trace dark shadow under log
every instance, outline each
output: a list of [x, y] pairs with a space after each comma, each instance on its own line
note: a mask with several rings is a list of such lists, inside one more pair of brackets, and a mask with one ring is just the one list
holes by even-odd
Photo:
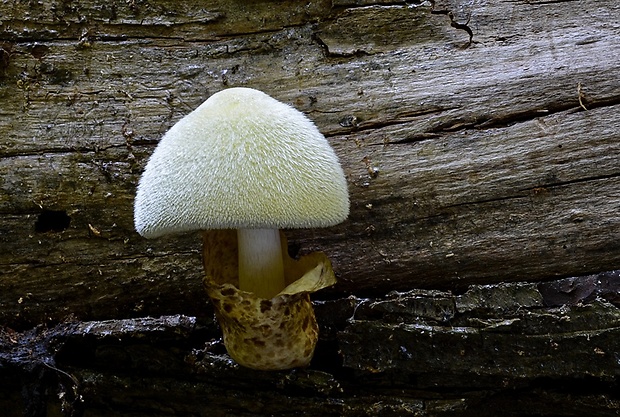
[[620, 312], [617, 286], [619, 271], [541, 283], [514, 283], [470, 287], [462, 294], [421, 290], [390, 294], [379, 299], [348, 298], [314, 303], [322, 332], [315, 359], [309, 368], [278, 372], [254, 371], [237, 366], [225, 353], [215, 321], [201, 322], [186, 316], [64, 323], [49, 328], [41, 327], [19, 333], [3, 328], [0, 361], [0, 407], [11, 411], [6, 417], [25, 416], [82, 416], [140, 415], [158, 416], [225, 415], [248, 416], [253, 415], [394, 416], [495, 416], [499, 408], [511, 416], [553, 416], [616, 415], [620, 402], [617, 379], [620, 374]]

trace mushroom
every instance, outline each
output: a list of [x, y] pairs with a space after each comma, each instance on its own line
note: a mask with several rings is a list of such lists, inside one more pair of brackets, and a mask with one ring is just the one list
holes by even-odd
[[[135, 229], [144, 237], [155, 238], [166, 234], [197, 230], [204, 231], [206, 279], [205, 284], [220, 319], [238, 307], [219, 298], [233, 291], [255, 300], [271, 300], [269, 306], [279, 305], [278, 297], [291, 295], [290, 286], [300, 293], [308, 293], [335, 282], [328, 258], [312, 259], [317, 265], [306, 265], [308, 271], [292, 272], [295, 262], [287, 257], [285, 242], [279, 229], [325, 227], [342, 222], [349, 214], [349, 200], [346, 180], [338, 159], [326, 139], [304, 114], [262, 92], [248, 88], [230, 88], [215, 94], [177, 123], [165, 134], [152, 155], [140, 180], [135, 201]], [[212, 258], [218, 239], [227, 252]], [[214, 290], [214, 285], [228, 288], [223, 292]], [[227, 330], [223, 327], [227, 349], [231, 352], [226, 336]], [[245, 321], [236, 317], [236, 325]], [[312, 278], [303, 279], [308, 272]], [[265, 326], [263, 334], [270, 333]]]

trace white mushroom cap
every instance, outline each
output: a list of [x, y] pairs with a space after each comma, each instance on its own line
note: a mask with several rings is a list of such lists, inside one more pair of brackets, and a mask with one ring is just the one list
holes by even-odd
[[306, 116], [292, 107], [280, 102], [261, 92], [250, 88], [231, 88], [215, 94], [172, 127], [161, 140], [148, 163], [139, 184], [135, 201], [134, 217], [136, 229], [143, 237], [152, 238], [174, 232], [214, 229], [326, 227], [342, 222], [349, 214], [349, 200], [346, 179], [336, 156], [326, 139]]

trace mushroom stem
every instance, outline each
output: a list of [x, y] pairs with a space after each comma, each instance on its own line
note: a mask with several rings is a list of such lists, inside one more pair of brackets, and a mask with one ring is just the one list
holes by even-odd
[[271, 299], [285, 288], [284, 272], [280, 234], [278, 229], [237, 229], [239, 265], [239, 289], [253, 293], [260, 298]]

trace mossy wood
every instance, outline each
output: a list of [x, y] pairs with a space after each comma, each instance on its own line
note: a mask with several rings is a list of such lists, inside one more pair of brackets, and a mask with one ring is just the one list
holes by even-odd
[[[0, 323], [18, 329], [73, 320], [74, 334], [55, 327], [62, 341], [85, 338], [83, 363], [49, 356], [58, 347], [40, 344], [16, 353], [6, 346], [40, 340], [32, 333], [3, 332], [4, 380], [13, 381], [23, 368], [46, 377], [26, 381], [32, 395], [40, 399], [52, 366], [64, 366], [70, 373], [55, 372], [69, 400], [76, 374], [81, 387], [93, 387], [87, 400], [104, 408], [106, 392], [116, 395], [131, 382], [151, 386], [153, 380], [105, 369], [100, 352], [132, 359], [146, 352], [145, 374], [155, 375], [163, 391], [171, 381], [189, 387], [193, 382], [180, 361], [175, 369], [148, 373], [170, 358], [168, 347], [180, 355], [174, 361], [188, 360], [187, 352], [218, 336], [202, 283], [200, 233], [145, 240], [133, 231], [133, 200], [138, 179], [158, 140], [173, 124], [215, 92], [234, 85], [260, 89], [306, 113], [326, 136], [341, 160], [349, 185], [353, 211], [346, 222], [333, 228], [286, 231], [293, 256], [322, 250], [330, 257], [339, 283], [327, 291], [316, 318], [325, 325], [310, 373], [261, 376], [215, 361], [211, 390], [239, 386], [234, 406], [217, 393], [203, 401], [235, 415], [287, 412], [267, 405], [281, 392], [294, 407], [321, 403], [321, 415], [366, 415], [440, 414], [460, 410], [514, 406], [518, 416], [533, 402], [561, 415], [614, 415], [618, 408], [617, 387], [617, 298], [609, 297], [560, 312], [560, 305], [520, 298], [527, 310], [472, 309], [450, 320], [451, 290], [497, 289], [499, 300], [513, 300], [514, 292], [501, 292], [506, 284], [528, 289], [527, 283], [620, 269], [620, 63], [615, 52], [620, 50], [619, 4], [612, 0], [593, 2], [556, 1], [390, 2], [379, 0], [208, 2], [83, 1], [79, 2], [2, 2], [0, 11]], [[85, 333], [82, 321], [182, 314], [197, 319], [198, 336], [178, 323], [173, 338], [151, 339], [155, 345], [101, 345]], [[430, 323], [419, 322], [417, 312], [397, 323], [367, 307], [391, 291], [420, 289], [447, 310], [448, 318]], [[258, 383], [276, 387], [261, 406], [248, 390]], [[183, 415], [188, 396], [175, 390], [168, 409]], [[574, 359], [575, 367], [541, 368], [558, 354]], [[607, 287], [591, 279], [586, 286], [617, 294], [617, 275], [610, 274]], [[558, 299], [582, 289], [563, 284], [545, 293]], [[156, 392], [137, 392], [118, 408], [124, 410], [140, 396], [150, 405]], [[357, 404], [343, 400], [344, 393], [369, 394]], [[511, 364], [516, 380], [495, 371]], [[1, 398], [11, 400], [23, 390], [18, 387]], [[483, 388], [475, 392], [459, 385], [463, 381]], [[586, 380], [590, 391], [581, 393], [576, 384]], [[389, 296], [393, 306], [403, 305], [403, 297]], [[459, 358], [472, 358], [472, 373]], [[515, 390], [524, 393], [517, 401], [508, 394]], [[471, 402], [458, 393], [474, 392]], [[573, 409], [559, 407], [571, 398]], [[326, 318], [343, 319], [332, 327]], [[420, 350], [410, 353], [416, 339]]]
[[315, 307], [322, 334], [310, 368], [276, 372], [253, 371], [235, 364], [224, 352], [215, 323], [181, 315], [148, 318], [66, 323], [21, 332], [0, 331], [0, 406], [8, 417], [23, 417], [21, 404], [27, 404], [27, 416], [70, 416], [261, 416], [266, 415], [369, 416], [496, 417], [499, 409], [507, 416], [616, 416], [620, 405], [618, 390], [620, 340], [619, 273], [612, 273], [540, 283], [510, 283], [470, 287], [462, 296], [435, 290], [415, 290], [373, 299], [350, 298], [317, 303]]

